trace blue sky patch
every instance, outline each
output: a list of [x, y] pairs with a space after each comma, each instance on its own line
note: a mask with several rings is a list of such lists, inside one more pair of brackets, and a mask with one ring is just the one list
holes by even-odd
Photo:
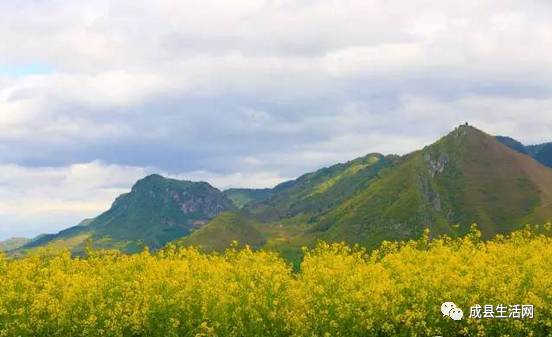
[[0, 64], [0, 75], [14, 76], [15, 77], [31, 75], [45, 75], [50, 74], [55, 72], [54, 67], [45, 63], [35, 62], [36, 63], [18, 64]]

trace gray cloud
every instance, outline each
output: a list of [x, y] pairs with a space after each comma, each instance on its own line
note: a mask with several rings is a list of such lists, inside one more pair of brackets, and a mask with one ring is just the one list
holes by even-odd
[[[0, 169], [13, 181], [36, 180], [46, 191], [24, 183], [0, 184], [0, 237], [59, 229], [81, 217], [93, 215], [107, 207], [116, 194], [129, 188], [133, 181], [143, 174], [159, 172], [182, 178], [210, 180], [217, 186], [268, 186], [310, 170], [370, 152], [405, 153], [427, 144], [466, 120], [492, 133], [511, 135], [529, 144], [549, 140], [552, 126], [552, 22], [548, 19], [552, 4], [546, 0], [390, 1], [371, 0], [319, 1], [264, 0], [223, 2], [215, 1], [158, 1], [154, 7], [149, 1], [116, 1], [100, 0], [81, 2], [61, 0], [0, 2], [0, 74]], [[99, 182], [90, 187], [64, 182], [80, 164], [89, 167], [87, 179]], [[28, 213], [13, 205], [34, 204], [41, 206]], [[110, 180], [114, 170], [124, 171], [126, 179]]]

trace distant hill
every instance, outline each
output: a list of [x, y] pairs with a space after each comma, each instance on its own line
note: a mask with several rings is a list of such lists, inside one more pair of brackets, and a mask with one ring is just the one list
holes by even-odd
[[552, 143], [546, 143], [534, 145], [525, 145], [518, 141], [510, 137], [500, 136], [496, 136], [497, 140], [498, 140], [505, 145], [521, 153], [529, 155], [544, 165], [552, 168]]
[[496, 136], [496, 139], [505, 145], [511, 148], [512, 149], [524, 154], [529, 154], [529, 153], [525, 145], [513, 138], [505, 136]]
[[546, 143], [542, 144], [536, 145], [531, 145], [526, 147], [530, 155], [538, 161], [545, 165], [549, 167], [552, 167], [552, 143]]
[[162, 247], [168, 242], [189, 234], [191, 230], [201, 227], [211, 219], [223, 212], [237, 210], [236, 206], [219, 190], [204, 182], [181, 181], [165, 178], [159, 175], [151, 175], [140, 180], [133, 186], [131, 191], [118, 197], [107, 211], [95, 218], [52, 235], [44, 235], [22, 247], [23, 250], [41, 246], [68, 247], [77, 252], [83, 250], [88, 241], [96, 247], [105, 248], [115, 248], [130, 252], [139, 250], [146, 246], [155, 249]]
[[228, 247], [235, 241], [242, 245], [247, 244], [254, 248], [259, 248], [266, 243], [265, 238], [252, 219], [239, 213], [229, 212], [225, 212], [220, 215], [203, 227], [180, 239], [175, 242], [178, 246], [196, 246], [207, 252], [214, 251], [221, 251]]
[[273, 190], [270, 188], [259, 189], [237, 188], [226, 189], [223, 193], [239, 208], [242, 208], [251, 202], [256, 202], [263, 201], [269, 198], [273, 194]]
[[31, 239], [20, 237], [13, 237], [15, 238], [11, 238], [4, 241], [0, 241], [0, 252], [5, 252], [13, 250], [18, 248], [22, 246], [31, 241]]

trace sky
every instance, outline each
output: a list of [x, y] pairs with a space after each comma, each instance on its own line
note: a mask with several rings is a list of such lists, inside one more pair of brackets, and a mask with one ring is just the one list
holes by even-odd
[[510, 135], [528, 144], [552, 141], [552, 2], [548, 0], [333, 0], [173, 0], [122, 0], [112, 1], [28, 0], [0, 2], [0, 240], [14, 236], [31, 237], [44, 232], [55, 232], [105, 211], [117, 195], [128, 191], [136, 180], [152, 172], [182, 179], [205, 180], [217, 187], [268, 187], [315, 169], [372, 152], [404, 154], [429, 144], [464, 121], [492, 134]]

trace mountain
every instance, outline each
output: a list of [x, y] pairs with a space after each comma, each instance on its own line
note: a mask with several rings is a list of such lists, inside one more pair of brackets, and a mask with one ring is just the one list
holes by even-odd
[[[248, 218], [255, 230], [263, 235], [266, 241], [264, 247], [281, 251], [293, 260], [298, 256], [301, 246], [310, 245], [320, 239], [361, 244], [368, 247], [375, 247], [385, 240], [400, 240], [419, 237], [427, 227], [433, 235], [445, 234], [458, 235], [466, 234], [472, 224], [477, 223], [486, 239], [498, 233], [506, 233], [527, 223], [542, 223], [552, 219], [552, 171], [529, 156], [513, 150], [493, 137], [473, 127], [462, 125], [430, 146], [401, 157], [373, 154], [306, 174], [292, 181], [275, 186], [269, 198], [244, 205], [239, 216]], [[204, 235], [202, 245], [215, 246], [216, 238]], [[225, 220], [216, 218], [217, 226], [222, 226]], [[198, 234], [208, 228], [198, 229]]]
[[23, 250], [41, 246], [60, 247], [68, 247], [77, 252], [82, 251], [88, 242], [99, 248], [115, 248], [129, 252], [140, 250], [145, 246], [155, 249], [162, 247], [168, 242], [189, 234], [193, 229], [197, 229], [222, 212], [237, 210], [233, 203], [220, 191], [205, 182], [182, 181], [165, 178], [159, 175], [151, 175], [138, 181], [132, 188], [130, 192], [120, 196], [115, 200], [110, 209], [93, 219], [85, 220], [78, 225], [52, 235], [44, 235], [22, 247]]
[[224, 250], [234, 239], [242, 244], [279, 251], [283, 256], [297, 264], [300, 259], [302, 246], [312, 244], [317, 239], [307, 232], [317, 221], [317, 216], [331, 209], [364, 188], [378, 177], [379, 173], [393, 166], [399, 156], [384, 156], [380, 154], [370, 154], [351, 161], [334, 165], [301, 176], [294, 180], [285, 182], [265, 192], [262, 199], [249, 201], [238, 212], [224, 213], [193, 233], [189, 236], [175, 242], [179, 246], [199, 246], [206, 250]]
[[525, 145], [518, 141], [510, 137], [500, 136], [496, 136], [497, 140], [498, 140], [505, 145], [521, 153], [529, 155], [544, 165], [552, 168], [552, 143], [546, 143], [534, 145]]
[[538, 161], [545, 165], [549, 167], [552, 167], [552, 143], [546, 143], [542, 144], [536, 145], [531, 145], [526, 147], [529, 154]]
[[256, 202], [263, 201], [269, 198], [272, 194], [272, 189], [268, 188], [260, 189], [238, 188], [232, 188], [226, 190], [223, 192], [238, 208], [242, 208], [251, 202]]
[[343, 240], [373, 246], [384, 240], [405, 239], [418, 236], [428, 227], [434, 234], [464, 234], [472, 223], [478, 223], [485, 238], [489, 238], [498, 233], [506, 233], [527, 223], [541, 223], [552, 219], [552, 171], [531, 158], [507, 147], [491, 136], [470, 126], [461, 126], [432, 145], [403, 157], [400, 163], [367, 188], [323, 216], [315, 229], [321, 237], [331, 240]]
[[235, 240], [243, 244], [279, 251], [294, 263], [300, 259], [302, 246], [312, 245], [318, 240], [358, 243], [372, 249], [385, 240], [401, 240], [419, 237], [428, 227], [433, 236], [442, 234], [461, 235], [466, 234], [472, 224], [477, 223], [486, 239], [500, 233], [507, 233], [528, 223], [543, 223], [552, 220], [552, 170], [530, 156], [544, 153], [548, 146], [526, 147], [510, 138], [496, 138], [468, 125], [462, 125], [432, 144], [404, 156], [372, 154], [305, 174], [296, 179], [282, 183], [271, 189], [232, 189], [222, 192], [206, 183], [174, 180], [152, 175], [137, 182], [129, 193], [121, 195], [105, 213], [53, 235], [42, 235], [21, 248], [46, 247], [68, 247], [78, 254], [89, 243], [100, 248], [117, 248], [127, 252], [137, 251], [146, 246], [156, 250], [171, 241], [180, 246], [196, 245], [208, 251], [223, 250]]
[[26, 244], [31, 241], [31, 239], [20, 237], [13, 237], [15, 238], [11, 238], [4, 241], [0, 241], [0, 252], [5, 252], [13, 250], [18, 248]]

